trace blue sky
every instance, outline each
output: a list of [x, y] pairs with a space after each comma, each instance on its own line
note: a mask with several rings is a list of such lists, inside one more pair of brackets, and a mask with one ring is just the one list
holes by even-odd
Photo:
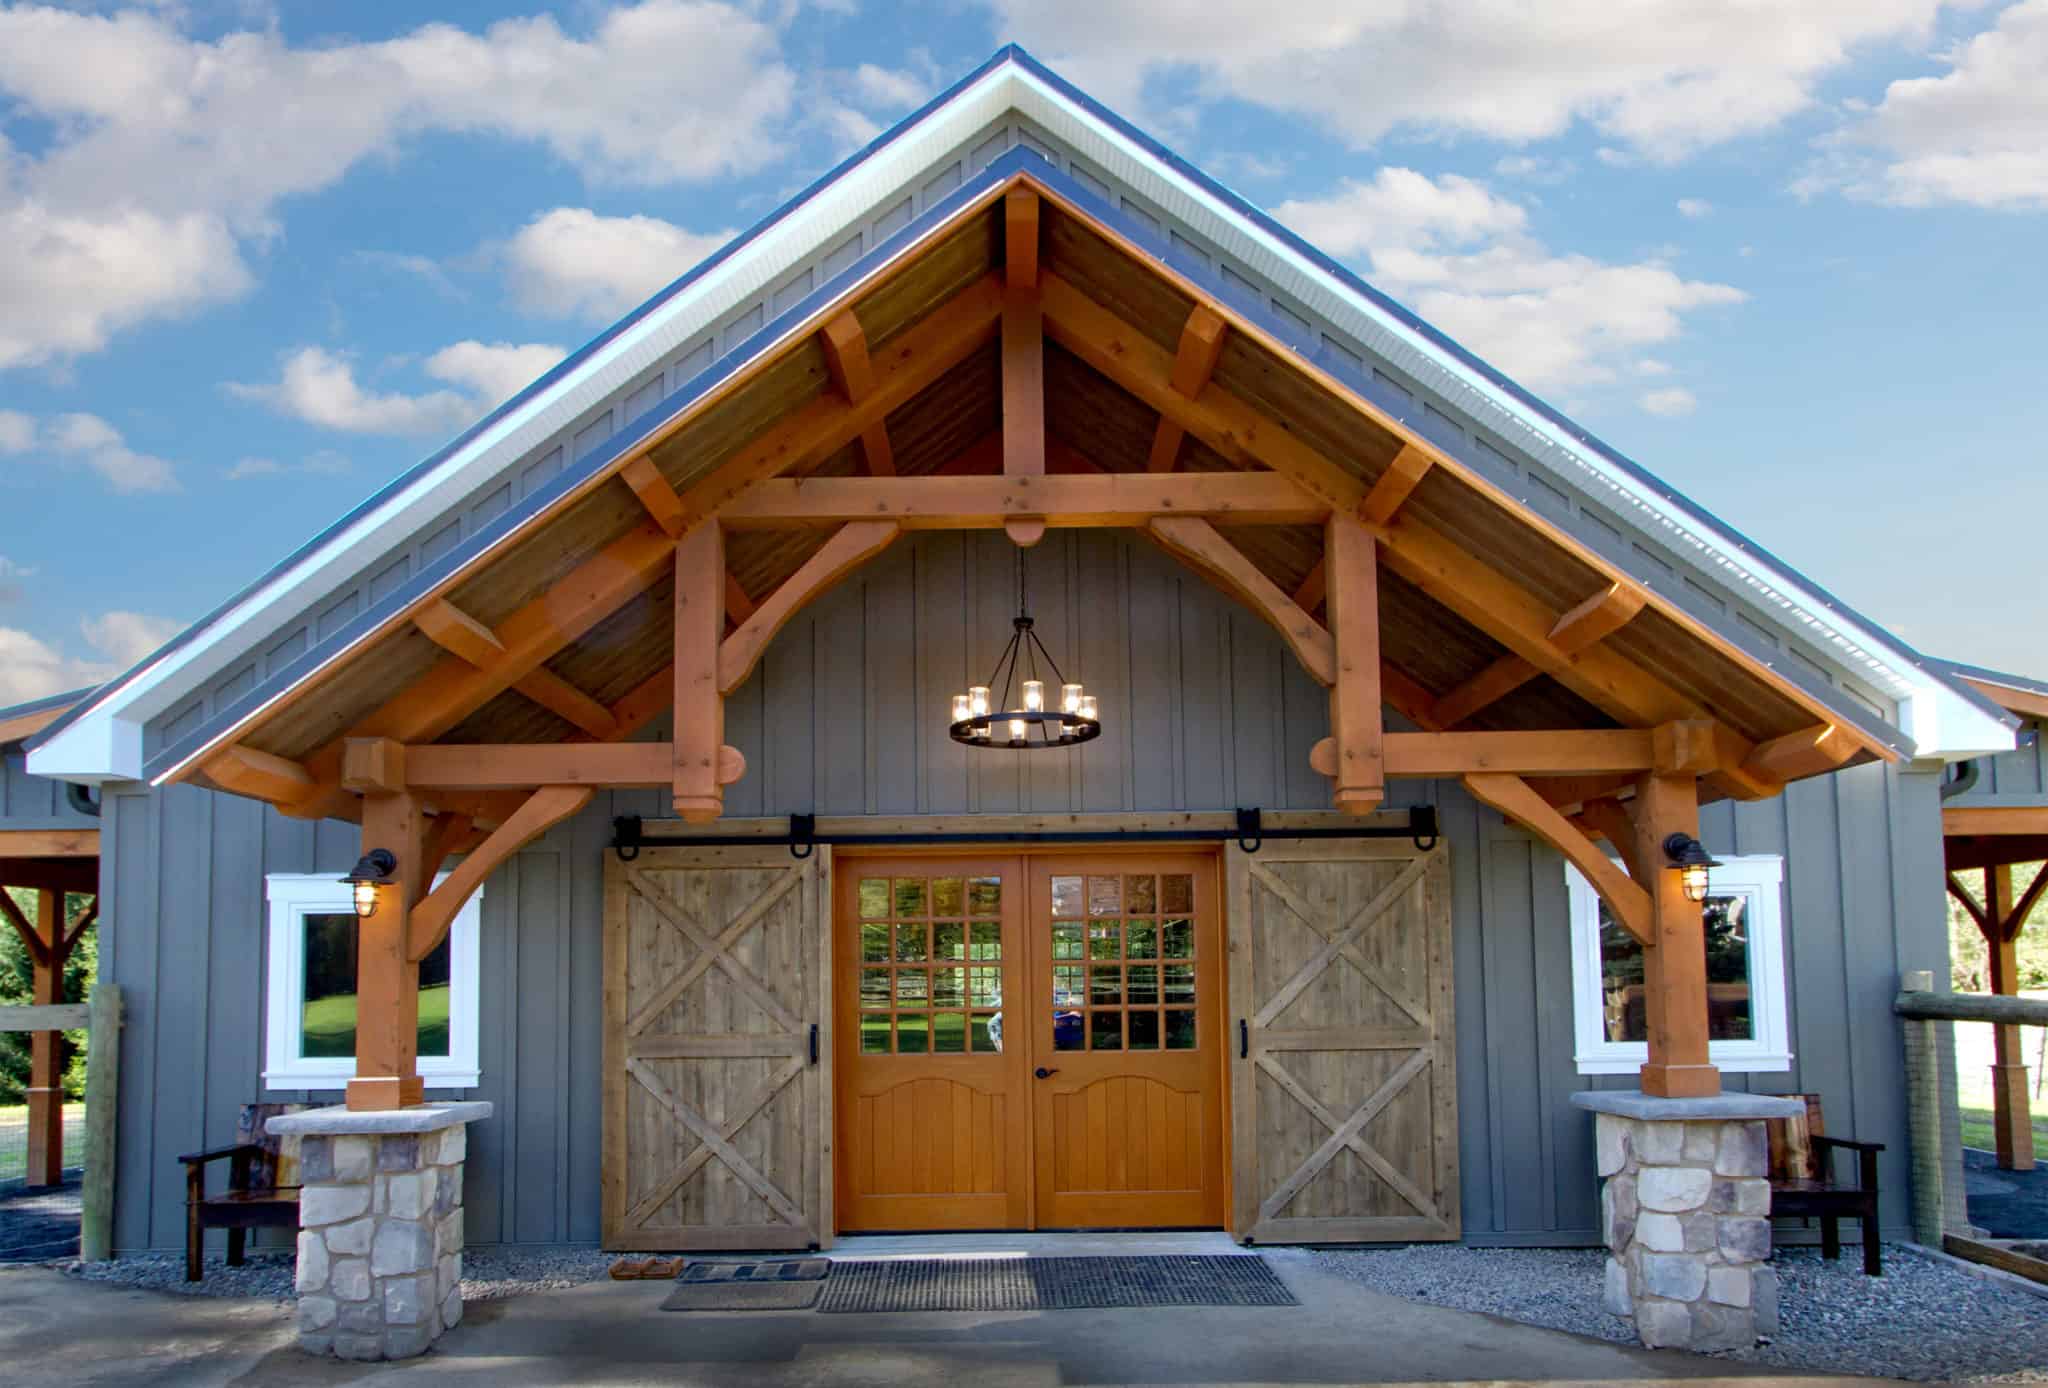
[[1008, 41], [1018, 41], [1865, 613], [1934, 654], [2048, 676], [2039, 519], [2048, 513], [2048, 408], [2041, 326], [2048, 284], [2048, 0], [2000, 4], [1907, 0], [1454, 2], [982, 0], [575, 4], [548, 11], [478, 5], [312, 4], [0, 5], [0, 705], [107, 676], [196, 618], [633, 304]]

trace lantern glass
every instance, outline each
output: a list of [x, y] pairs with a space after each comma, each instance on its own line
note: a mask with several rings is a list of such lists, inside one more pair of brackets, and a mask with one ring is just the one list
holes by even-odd
[[990, 690], [988, 686], [970, 686], [968, 696], [972, 716], [984, 716], [990, 712]]
[[953, 722], [957, 723], [974, 716], [969, 695], [957, 694], [952, 697], [952, 706]]
[[355, 913], [359, 918], [366, 919], [374, 915], [377, 905], [377, 884], [369, 881], [358, 881], [353, 884], [353, 901]]
[[1011, 740], [1018, 741], [1025, 739], [1027, 732], [1027, 724], [1025, 720], [1019, 719], [1012, 719], [1009, 723], [1009, 731]]
[[1044, 682], [1034, 679], [1024, 681], [1022, 686], [1024, 707], [1026, 711], [1039, 712], [1044, 710]]
[[1687, 865], [1681, 869], [1684, 892], [1688, 900], [1697, 903], [1704, 903], [1709, 895], [1710, 885], [1710, 872], [1706, 865]]
[[1098, 717], [1098, 702], [1096, 696], [1090, 695], [1083, 695], [1078, 699], [1076, 713], [1083, 720], [1095, 721]]
[[1061, 710], [1067, 714], [1077, 714], [1083, 693], [1083, 686], [1079, 683], [1066, 683], [1061, 686]]

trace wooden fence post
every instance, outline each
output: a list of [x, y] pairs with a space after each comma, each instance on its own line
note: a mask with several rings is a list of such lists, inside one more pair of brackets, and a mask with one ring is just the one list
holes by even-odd
[[123, 1008], [118, 984], [96, 982], [88, 1002], [87, 1105], [80, 1241], [80, 1256], [83, 1261], [104, 1261], [112, 1257], [119, 1060]]

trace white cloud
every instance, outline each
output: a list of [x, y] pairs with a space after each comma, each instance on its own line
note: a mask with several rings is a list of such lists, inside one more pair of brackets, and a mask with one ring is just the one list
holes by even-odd
[[[1806, 188], [1839, 182], [1854, 196], [1908, 206], [1958, 204], [2005, 210], [2048, 210], [2048, 32], [2048, 0], [2022, 0], [1999, 13], [1996, 24], [1943, 56], [1947, 74], [1891, 82], [1881, 102], [1834, 140], [1842, 162], [1807, 181]], [[1875, 168], [1859, 151], [1875, 150]]]
[[1566, 181], [1575, 171], [1577, 165], [1570, 159], [1518, 154], [1503, 157], [1495, 163], [1494, 172], [1501, 176], [1538, 184], [1557, 184]]
[[32, 577], [37, 571], [35, 567], [21, 565], [0, 555], [0, 579]]
[[174, 468], [167, 460], [130, 449], [121, 433], [102, 418], [85, 412], [56, 415], [38, 426], [27, 416], [12, 413], [11, 420], [0, 420], [0, 451], [41, 454], [48, 461], [90, 469], [116, 493], [153, 493], [179, 490]]
[[230, 383], [227, 388], [235, 396], [268, 404], [278, 412], [326, 428], [353, 433], [400, 435], [450, 434], [471, 421], [479, 411], [467, 393], [440, 389], [417, 395], [367, 390], [358, 382], [350, 359], [310, 345], [285, 357], [279, 382], [258, 384]]
[[[235, 397], [263, 403], [282, 414], [339, 432], [398, 436], [452, 434], [476, 420], [559, 361], [565, 350], [550, 344], [485, 344], [471, 339], [439, 350], [420, 364], [426, 375], [460, 389], [437, 389], [415, 393], [367, 388], [358, 378], [351, 358], [317, 346], [302, 347], [284, 357], [278, 381], [263, 383], [228, 383], [226, 390]], [[261, 475], [280, 468], [272, 459], [245, 459], [229, 470], [230, 479]], [[313, 471], [345, 470], [347, 461], [318, 454], [301, 467]]]
[[1711, 203], [1706, 200], [1688, 197], [1677, 200], [1676, 207], [1680, 214], [1689, 219], [1698, 219], [1710, 215], [1713, 209]]
[[293, 475], [340, 475], [351, 471], [351, 463], [345, 456], [328, 450], [319, 450], [296, 462], [286, 463], [270, 457], [253, 456], [242, 458], [223, 471], [223, 478], [230, 481]]
[[559, 363], [567, 354], [564, 348], [549, 344], [484, 343], [468, 339], [438, 351], [427, 359], [423, 368], [431, 377], [467, 388], [486, 410], [504, 401]]
[[1699, 0], [1552, 0], [1540, 5], [1501, 0], [1449, 5], [1400, 0], [1365, 6], [1354, 0], [1163, 0], [1125, 7], [1094, 0], [987, 0], [1004, 33], [1033, 48], [1080, 85], [1116, 106], [1135, 110], [1149, 76], [1193, 73], [1206, 95], [1232, 97], [1307, 116], [1360, 147], [1396, 130], [1423, 136], [1472, 135], [1521, 143], [1555, 136], [1583, 121], [1613, 144], [1665, 161], [1715, 142], [1767, 129], [1812, 103], [1817, 85], [1866, 45], [1925, 38], [1943, 0], [1804, 0], [1796, 5]]
[[[0, 707], [104, 682], [153, 653], [184, 627], [182, 623], [150, 615], [126, 611], [113, 611], [80, 620], [79, 631], [95, 655], [84, 657], [68, 654], [21, 628], [0, 626]], [[0, 577], [7, 573], [6, 561], [0, 561]], [[15, 569], [16, 574], [28, 574], [34, 571]]]
[[1347, 180], [1326, 198], [1282, 203], [1274, 214], [1327, 252], [1360, 260], [1378, 285], [1409, 303], [1420, 315], [1533, 388], [1605, 383], [1638, 366], [1641, 349], [1679, 337], [1686, 314], [1705, 307], [1743, 302], [1746, 296], [1733, 286], [1685, 279], [1660, 259], [1618, 265], [1548, 250], [1528, 231], [1526, 210], [1475, 180], [1451, 174], [1434, 179], [1412, 170], [1387, 166], [1369, 182]]
[[700, 234], [650, 216], [607, 217], [585, 208], [559, 207], [537, 216], [508, 241], [502, 254], [513, 292], [525, 308], [540, 313], [603, 320], [614, 319], [692, 267], [735, 235], [729, 229]]
[[593, 179], [651, 185], [753, 170], [780, 156], [799, 90], [772, 28], [740, 7], [707, 0], [650, 0], [603, 12], [585, 32], [568, 33], [551, 16], [503, 20], [478, 33], [432, 23], [390, 41], [291, 44], [275, 29], [197, 40], [179, 28], [183, 12], [96, 14], [27, 6], [0, 8], [0, 108], [51, 133], [47, 147], [30, 154], [0, 143], [0, 368], [41, 364], [95, 351], [126, 327], [236, 297], [252, 286], [246, 244], [275, 235], [281, 200], [331, 186], [366, 157], [398, 155], [407, 136], [445, 130], [534, 144]]
[[1689, 389], [1676, 386], [1649, 391], [1640, 396], [1638, 402], [1645, 411], [1661, 417], [1679, 417], [1691, 414], [1697, 406], [1697, 399]]
[[182, 630], [184, 624], [173, 620], [129, 611], [116, 610], [81, 620], [81, 630], [88, 644], [115, 665], [125, 670], [152, 654]]
[[894, 110], [906, 110], [920, 105], [929, 93], [929, 85], [925, 80], [905, 70], [884, 68], [871, 63], [862, 63], [854, 71], [852, 81], [856, 99], [866, 106]]

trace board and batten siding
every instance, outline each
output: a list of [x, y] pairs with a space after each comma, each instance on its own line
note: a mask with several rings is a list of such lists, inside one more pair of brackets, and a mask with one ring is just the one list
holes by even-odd
[[[747, 777], [727, 790], [729, 815], [1323, 808], [1328, 784], [1307, 767], [1308, 748], [1327, 731], [1327, 700], [1265, 624], [1151, 546], [1121, 532], [1055, 532], [1029, 555], [1030, 608], [1051, 651], [1103, 698], [1105, 736], [1071, 753], [1009, 757], [972, 753], [945, 736], [950, 694], [987, 675], [1016, 608], [1016, 552], [1000, 534], [908, 537], [789, 624], [729, 706], [727, 738], [748, 757]], [[177, 1247], [183, 1232], [181, 1152], [230, 1140], [239, 1106], [254, 1099], [330, 1101], [332, 1096], [261, 1090], [266, 872], [345, 872], [361, 846], [354, 825], [290, 821], [253, 802], [182, 787], [109, 793], [105, 813], [102, 967], [127, 990], [116, 1244], [122, 1249]], [[1715, 851], [1785, 852], [1795, 1068], [1789, 1075], [1730, 1077], [1731, 1085], [1823, 1092], [1831, 1130], [1886, 1142], [1886, 1223], [1904, 1230], [1908, 1214], [1902, 1061], [1889, 1003], [1901, 967], [1945, 968], [1936, 775], [1870, 767], [1795, 787], [1783, 799], [1706, 810], [1703, 833]], [[1598, 1238], [1590, 1118], [1567, 1103], [1572, 1090], [1626, 1079], [1580, 1079], [1573, 1064], [1566, 895], [1560, 858], [1452, 785], [1397, 782], [1391, 800], [1439, 805], [1452, 863], [1464, 1237], [1474, 1243], [1590, 1243]], [[482, 903], [480, 1087], [463, 1095], [494, 1102], [494, 1117], [473, 1127], [465, 1193], [472, 1244], [598, 1242], [603, 860], [614, 814], [666, 815], [662, 793], [604, 793], [491, 877]]]
[[2033, 743], [1995, 756], [1976, 759], [1980, 777], [1970, 789], [1949, 799], [1946, 803], [1950, 808], [2048, 806], [2048, 739], [2043, 738], [2039, 720], [2027, 725], [2033, 729]]
[[98, 819], [76, 811], [68, 802], [64, 783], [32, 775], [25, 769], [26, 752], [20, 743], [0, 745], [0, 830], [61, 829], [93, 829], [99, 827]]

